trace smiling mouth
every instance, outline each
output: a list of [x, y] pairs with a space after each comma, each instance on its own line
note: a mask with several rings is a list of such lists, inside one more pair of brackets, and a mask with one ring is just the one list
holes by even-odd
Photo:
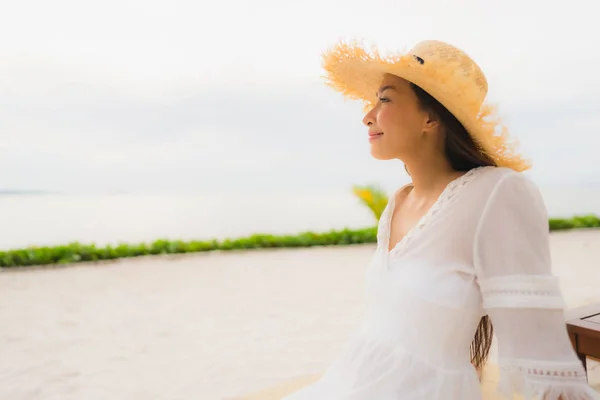
[[384, 135], [383, 134], [382, 132], [380, 133], [369, 133], [369, 140], [373, 140], [378, 138]]

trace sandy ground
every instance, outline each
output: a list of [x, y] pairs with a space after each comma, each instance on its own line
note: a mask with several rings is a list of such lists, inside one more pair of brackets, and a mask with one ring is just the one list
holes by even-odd
[[[234, 252], [134, 259], [106, 264], [72, 266], [64, 268], [4, 270], [0, 273], [0, 399], [23, 400], [90, 400], [101, 399], [122, 400], [232, 399], [290, 381], [306, 381], [308, 377], [322, 372], [360, 321], [363, 311], [363, 275], [375, 245], [289, 250]], [[561, 279], [562, 288], [569, 308], [600, 301], [600, 231], [577, 231], [551, 235], [554, 271]], [[600, 382], [600, 369], [593, 363], [592, 380]]]

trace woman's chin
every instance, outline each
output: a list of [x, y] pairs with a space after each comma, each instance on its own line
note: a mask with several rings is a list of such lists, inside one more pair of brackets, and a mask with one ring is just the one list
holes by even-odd
[[371, 156], [376, 159], [379, 160], [389, 160], [393, 158], [395, 158], [390, 156], [390, 155], [380, 151], [379, 152], [377, 148], [371, 147]]

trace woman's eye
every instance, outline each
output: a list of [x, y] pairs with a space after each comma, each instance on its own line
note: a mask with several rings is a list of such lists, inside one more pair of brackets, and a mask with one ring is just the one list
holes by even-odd
[[389, 99], [385, 97], [381, 97], [379, 98], [380, 102], [385, 103], [385, 102], [389, 102]]

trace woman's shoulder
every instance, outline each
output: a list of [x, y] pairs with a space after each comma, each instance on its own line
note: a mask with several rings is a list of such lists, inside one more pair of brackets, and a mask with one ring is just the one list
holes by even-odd
[[535, 184], [525, 173], [516, 171], [510, 168], [489, 166], [490, 167], [482, 167], [475, 180], [475, 186], [479, 186], [479, 190], [485, 187], [490, 191], [497, 190], [503, 187], [518, 186], [527, 186], [533, 188], [537, 187]]
[[473, 183], [472, 192], [485, 203], [489, 203], [494, 200], [502, 202], [509, 202], [516, 205], [520, 202], [529, 203], [533, 202], [537, 205], [543, 205], [539, 188], [532, 179], [523, 172], [519, 172], [507, 167], [485, 167]]

